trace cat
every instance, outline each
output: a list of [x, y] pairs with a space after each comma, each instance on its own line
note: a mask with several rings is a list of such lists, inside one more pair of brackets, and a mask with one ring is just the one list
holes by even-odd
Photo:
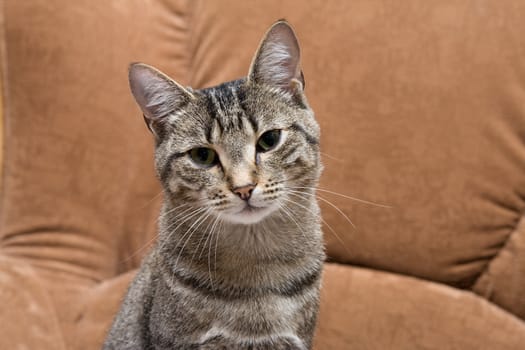
[[302, 350], [311, 349], [318, 311], [322, 268], [325, 257], [320, 226], [320, 214], [314, 191], [321, 172], [319, 145], [320, 130], [304, 94], [304, 79], [300, 64], [300, 51], [294, 31], [285, 20], [279, 20], [267, 31], [252, 61], [247, 77], [200, 90], [183, 87], [156, 69], [141, 63], [131, 64], [129, 72], [131, 90], [155, 139], [155, 167], [164, 191], [164, 200], [159, 221], [158, 241], [146, 258], [130, 287], [105, 342], [103, 349], [205, 349]]

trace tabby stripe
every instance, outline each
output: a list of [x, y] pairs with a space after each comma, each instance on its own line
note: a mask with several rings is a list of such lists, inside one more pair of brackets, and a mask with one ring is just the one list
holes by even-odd
[[290, 281], [285, 288], [280, 290], [280, 294], [285, 296], [292, 297], [304, 290], [312, 286], [321, 276], [322, 266], [320, 266], [308, 274], [305, 275], [298, 279]]
[[310, 287], [320, 278], [322, 268], [320, 265], [312, 272], [294, 280], [288, 281], [284, 286], [269, 288], [263, 288], [237, 287], [233, 286], [227, 287], [216, 286], [212, 287], [208, 282], [199, 279], [194, 276], [190, 276], [185, 274], [180, 271], [175, 271], [174, 274], [177, 281], [186, 287], [197, 291], [204, 295], [218, 298], [226, 300], [240, 300], [248, 299], [259, 296], [274, 295], [279, 295], [287, 297], [293, 297]]
[[184, 152], [175, 152], [177, 153], [172, 153], [167, 159], [163, 166], [160, 174], [160, 178], [163, 183], [167, 183], [167, 180], [169, 176], [170, 176], [172, 171], [172, 167], [171, 166], [174, 160], [186, 155], [186, 153]]
[[233, 123], [231, 119], [228, 120], [224, 114], [224, 110], [221, 106], [221, 101], [219, 97], [214, 92], [210, 92], [206, 94], [208, 98], [206, 106], [207, 111], [211, 118], [217, 120], [218, 124], [221, 134], [225, 131], [224, 130], [232, 129]]
[[317, 139], [310, 134], [300, 125], [296, 123], [295, 123], [291, 125], [291, 129], [292, 129], [299, 132], [303, 134], [307, 142], [312, 145], [318, 145], [319, 143]]
[[205, 125], [207, 126], [204, 126], [205, 130], [205, 135], [206, 141], [210, 144], [214, 143], [212, 142], [212, 131], [213, 127], [209, 125]]
[[287, 162], [289, 161], [289, 157], [296, 152], [296, 148], [294, 147], [292, 148], [291, 146], [291, 148], [287, 150], [285, 154], [282, 155], [282, 159]]
[[205, 93], [206, 99], [206, 110], [209, 116], [213, 119], [217, 119], [217, 113], [212, 97], [210, 93]]
[[240, 108], [250, 123], [255, 133], [257, 133], [258, 129], [258, 124], [257, 120], [253, 114], [249, 111], [246, 95], [246, 91], [242, 88], [238, 88], [237, 93], [238, 100]]
[[219, 108], [223, 113], [223, 115], [226, 114], [228, 101], [234, 100], [233, 99], [233, 97], [231, 93], [231, 90], [225, 87], [225, 88], [216, 91], [217, 93], [215, 96], [218, 103]]

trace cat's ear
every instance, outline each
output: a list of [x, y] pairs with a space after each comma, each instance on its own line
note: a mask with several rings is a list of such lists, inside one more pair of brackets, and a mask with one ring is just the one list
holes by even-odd
[[132, 63], [129, 68], [129, 80], [131, 91], [135, 99], [142, 111], [146, 122], [151, 131], [156, 134], [155, 127], [163, 118], [172, 113], [189, 102], [193, 97], [192, 93], [158, 70], [148, 65], [141, 63]]
[[288, 92], [294, 93], [303, 90], [305, 85], [303, 76], [300, 65], [300, 50], [297, 39], [292, 28], [285, 20], [280, 20], [273, 25], [268, 31], [261, 42], [252, 62], [248, 76], [248, 81], [264, 84], [281, 89]]

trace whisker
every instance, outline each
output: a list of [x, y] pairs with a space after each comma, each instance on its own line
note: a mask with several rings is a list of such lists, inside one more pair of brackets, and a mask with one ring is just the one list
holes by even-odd
[[[216, 225], [219, 221], [221, 216], [217, 215], [213, 225], [212, 224], [210, 235], [209, 233], [210, 241], [208, 252], [208, 271], [209, 275], [210, 283], [212, 290], [215, 290], [212, 277], [211, 268], [211, 250], [213, 238], [213, 235], [217, 235], [217, 232], [215, 232]], [[205, 243], [205, 247], [207, 245], [208, 239], [207, 239]]]
[[211, 228], [209, 231], [208, 229], [210, 226], [210, 224], [208, 225], [204, 231], [205, 233], [202, 237], [206, 236], [206, 241], [205, 239], [204, 245], [199, 254], [199, 259], [201, 258], [204, 251], [209, 240], [209, 239], [213, 233], [214, 228], [218, 220], [218, 216], [216, 216], [214, 220], [211, 223]]
[[[166, 212], [160, 214], [159, 217], [159, 218], [163, 218], [169, 216], [171, 213], [184, 206], [190, 206], [191, 208], [190, 204], [186, 203], [184, 203], [182, 204], [177, 206], [173, 208], [172, 208]], [[205, 202], [200, 200], [198, 201], [193, 202], [193, 207], [201, 208], [202, 207], [205, 205]]]
[[203, 251], [206, 245], [206, 242], [208, 237], [207, 233], [210, 227], [213, 223], [213, 221], [209, 221], [205, 229], [203, 230], [196, 249], [195, 250], [192, 256], [191, 262], [193, 262], [195, 256], [200, 247], [203, 240], [204, 238], [204, 245], [198, 257], [198, 259], [200, 259], [202, 255], [202, 251]]
[[[139, 248], [137, 249], [133, 252], [127, 257], [120, 262], [121, 263], [125, 263], [129, 261], [138, 254], [140, 253], [149, 247], [158, 237], [158, 235], [155, 235], [154, 237], [150, 239], [146, 242]], [[173, 208], [175, 209], [182, 208], [180, 207], [188, 206], [188, 204], [181, 204], [183, 205], [179, 205], [177, 208]]]
[[304, 232], [299, 224], [296, 220], [292, 213], [288, 210], [290, 208], [283, 204], [279, 204], [280, 208], [295, 224], [305, 239], [307, 239], [307, 238]]
[[311, 196], [314, 196], [324, 202], [331, 206], [336, 210], [351, 224], [353, 228], [357, 228], [356, 227], [347, 215], [338, 207], [326, 199], [318, 195], [316, 195], [304, 192], [300, 192], [291, 190], [288, 190], [289, 194], [299, 196], [305, 194], [307, 194]]
[[[344, 241], [328, 222], [321, 217], [323, 216], [319, 216], [322, 222], [330, 231], [339, 242], [345, 250], [349, 253], [351, 252], [349, 248], [346, 245]], [[307, 210], [313, 215], [319, 215], [315, 213], [310, 209], [292, 200], [284, 198], [282, 198], [282, 199], [286, 200]], [[288, 189], [287, 192], [289, 192]]]
[[174, 222], [169, 225], [165, 228], [163, 228], [163, 231], [169, 231], [173, 226], [178, 225], [174, 228], [176, 229], [171, 230], [169, 235], [167, 236], [170, 237], [172, 233], [176, 231], [181, 225], [189, 219], [193, 217], [204, 210], [204, 208], [198, 208], [196, 209], [192, 207], [190, 207], [182, 212], [180, 215], [186, 215], [179, 219], [177, 214], [174, 219], [175, 219]]
[[316, 197], [322, 201], [333, 207], [335, 209], [351, 224], [354, 229], [356, 228], [355, 224], [351, 221], [349, 217], [338, 207], [326, 199], [318, 195]]
[[[178, 225], [172, 230], [169, 233], [164, 240], [164, 244], [168, 244], [168, 242], [171, 242], [172, 235], [176, 233], [179, 227], [180, 227], [186, 222], [196, 216], [207, 210], [207, 208], [197, 208], [189, 214], [184, 217], [185, 218], [178, 221], [177, 220]], [[162, 250], [164, 247], [164, 245], [159, 246], [159, 250]], [[183, 239], [186, 233], [185, 233], [182, 238]]]
[[344, 161], [343, 160], [330, 155], [324, 152], [320, 152], [321, 155], [332, 160], [342, 163], [344, 163]]
[[[214, 266], [214, 274], [216, 280], [217, 278], [217, 254], [218, 246], [219, 236], [223, 229], [223, 221], [221, 218], [217, 231], [215, 243], [215, 247]], [[220, 218], [220, 213], [219, 216]]]
[[187, 230], [183, 236], [180, 241], [184, 240], [184, 238], [189, 232], [189, 234], [180, 250], [176, 260], [175, 261], [174, 268], [175, 270], [177, 266], [180, 258], [187, 244], [190, 240], [193, 235], [203, 222], [211, 215], [211, 211], [209, 208], [205, 208], [205, 213], [191, 225], [189, 229]]
[[161, 191], [158, 193], [153, 197], [145, 203], [138, 209], [141, 210], [148, 206], [154, 201], [161, 195], [165, 192], [163, 191]]
[[315, 190], [328, 193], [358, 202], [370, 205], [389, 209], [393, 208], [392, 206], [373, 202], [361, 199], [347, 195], [332, 191], [327, 189], [317, 187], [290, 187], [288, 188], [297, 189], [306, 189]]

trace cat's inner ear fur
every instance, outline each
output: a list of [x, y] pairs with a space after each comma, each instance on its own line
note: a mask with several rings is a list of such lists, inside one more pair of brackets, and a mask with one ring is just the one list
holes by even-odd
[[129, 82], [132, 93], [135, 99], [142, 111], [146, 122], [151, 131], [155, 134], [155, 126], [161, 124], [163, 118], [179, 109], [194, 98], [191, 92], [186, 89], [158, 70], [148, 65], [141, 63], [135, 63], [130, 65], [129, 70]]
[[248, 76], [248, 80], [260, 84], [264, 84], [289, 92], [294, 93], [298, 90], [302, 91], [304, 88], [304, 80], [300, 65], [300, 50], [297, 39], [290, 25], [285, 20], [280, 20], [273, 25], [268, 31], [262, 41], [253, 59]]

